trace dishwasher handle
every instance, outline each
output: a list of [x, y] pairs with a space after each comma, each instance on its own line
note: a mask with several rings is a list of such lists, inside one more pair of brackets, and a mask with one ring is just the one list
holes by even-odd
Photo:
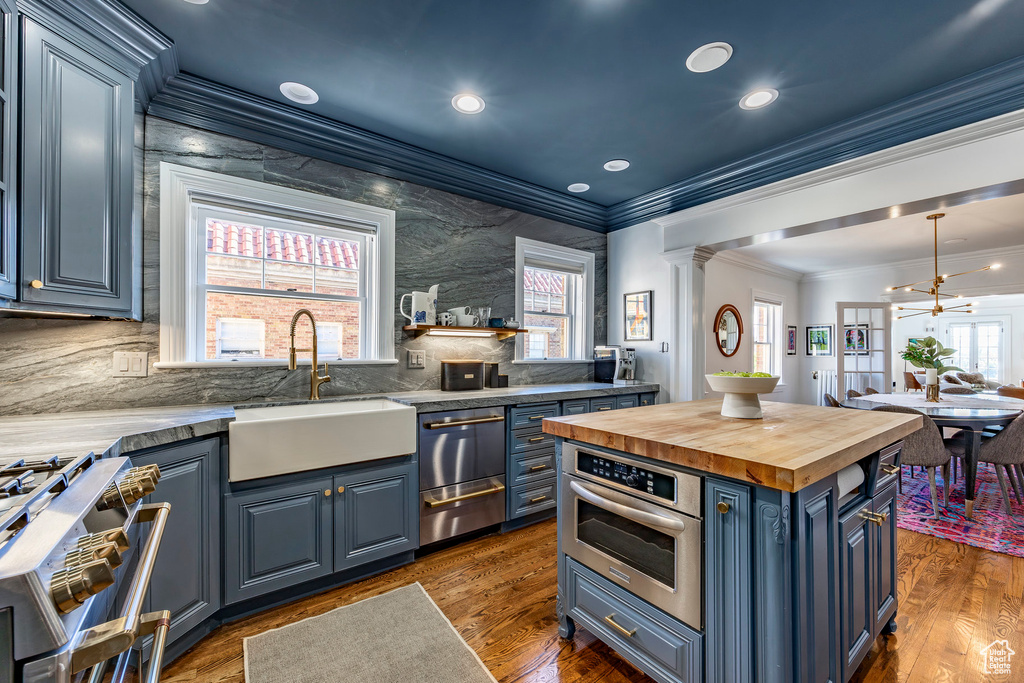
[[448, 422], [443, 421], [424, 423], [426, 429], [432, 430], [457, 427], [480, 424], [498, 422], [503, 422], [505, 419], [503, 415], [494, 415], [484, 417]]

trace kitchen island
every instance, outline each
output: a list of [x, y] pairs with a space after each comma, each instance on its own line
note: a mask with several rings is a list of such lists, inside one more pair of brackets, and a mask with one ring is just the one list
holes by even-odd
[[878, 635], [896, 629], [896, 489], [901, 439], [923, 426], [920, 416], [764, 402], [764, 419], [748, 420], [721, 417], [721, 399], [689, 402], [544, 420], [543, 431], [558, 437], [559, 535], [558, 606], [561, 636], [571, 637], [578, 622], [655, 680], [667, 682], [817, 682], [849, 680]]

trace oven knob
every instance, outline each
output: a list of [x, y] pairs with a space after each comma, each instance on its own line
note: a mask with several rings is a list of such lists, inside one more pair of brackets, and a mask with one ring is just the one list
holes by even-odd
[[114, 509], [130, 505], [154, 491], [161, 475], [159, 469], [155, 464], [150, 466], [136, 467], [129, 470], [121, 482], [112, 484], [102, 493], [97, 505], [98, 510]]
[[103, 543], [95, 543], [85, 547], [70, 551], [65, 555], [64, 564], [66, 568], [85, 564], [94, 560], [103, 559], [115, 568], [121, 565], [123, 560], [122, 555], [123, 551], [113, 541]]
[[83, 536], [77, 540], [77, 547], [80, 549], [85, 549], [91, 546], [113, 543], [122, 554], [129, 549], [130, 543], [126, 533], [122, 528], [118, 527], [112, 529]]
[[638, 485], [639, 481], [638, 477], [635, 474], [631, 474], [626, 477], [626, 484], [630, 487], [634, 487]]
[[93, 595], [97, 594], [115, 582], [114, 570], [106, 559], [98, 559], [87, 563], [65, 568], [55, 573], [51, 581], [51, 596], [57, 608], [63, 613], [69, 613], [83, 604]]

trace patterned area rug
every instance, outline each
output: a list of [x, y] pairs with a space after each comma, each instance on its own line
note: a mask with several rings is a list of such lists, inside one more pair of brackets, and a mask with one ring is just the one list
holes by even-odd
[[1010, 488], [1012, 517], [1007, 516], [1002, 504], [1002, 498], [995, 471], [991, 465], [980, 463], [979, 468], [974, 509], [974, 521], [965, 520], [964, 479], [961, 473], [951, 490], [948, 508], [942, 508], [942, 479], [940, 470], [937, 480], [941, 519], [933, 519], [927, 473], [921, 468], [915, 468], [916, 477], [911, 478], [909, 466], [903, 468], [903, 493], [898, 495], [898, 527], [1001, 553], [1024, 557], [1024, 507], [1017, 502]]

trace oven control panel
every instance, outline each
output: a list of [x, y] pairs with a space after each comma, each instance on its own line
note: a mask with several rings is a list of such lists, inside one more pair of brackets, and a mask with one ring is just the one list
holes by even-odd
[[644, 468], [618, 461], [611, 457], [599, 456], [580, 450], [577, 455], [577, 470], [597, 478], [601, 479], [672, 502], [676, 501], [676, 478], [659, 472], [646, 470]]

